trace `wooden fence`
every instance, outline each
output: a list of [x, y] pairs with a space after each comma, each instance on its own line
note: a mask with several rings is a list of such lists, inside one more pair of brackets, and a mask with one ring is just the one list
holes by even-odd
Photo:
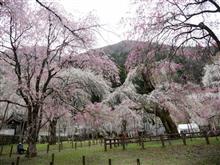
[[[144, 143], [147, 142], [157, 141], [161, 141], [162, 148], [163, 147], [165, 147], [165, 142], [167, 141], [170, 145], [172, 140], [182, 139], [183, 145], [187, 145], [187, 139], [200, 138], [204, 138], [206, 144], [210, 144], [209, 137], [210, 135], [206, 132], [193, 132], [191, 133], [182, 133], [181, 135], [177, 133], [178, 134], [166, 134], [154, 136], [142, 136], [129, 138], [129, 137], [111, 138], [105, 138], [104, 141], [104, 151], [107, 151], [107, 147], [108, 145], [111, 150], [112, 148], [113, 147], [122, 146], [123, 150], [125, 150], [127, 144], [134, 143], [136, 143], [140, 145], [143, 150], [145, 148]], [[220, 134], [215, 134], [211, 136], [216, 138], [217, 141]], [[219, 132], [220, 132], [220, 130], [216, 131]]]
[[[55, 165], [55, 155], [54, 152], [51, 156], [51, 160], [49, 164], [50, 165]], [[13, 165], [19, 165], [19, 163], [20, 157], [17, 157], [15, 163], [14, 161], [10, 164]], [[86, 158], [83, 154], [82, 159], [82, 165], [86, 165]], [[108, 159], [108, 165], [112, 165], [112, 159]], [[137, 165], [140, 165], [140, 159], [136, 159]]]
[[[92, 145], [96, 145], [98, 144], [103, 145], [104, 142], [104, 151], [107, 151], [107, 145], [111, 149], [118, 146], [122, 146], [123, 150], [127, 149], [126, 148], [126, 145], [132, 143], [136, 143], [141, 146], [141, 150], [145, 148], [144, 143], [149, 142], [156, 141], [160, 141], [163, 148], [167, 142], [171, 144], [172, 139], [173, 140], [182, 139], [182, 141], [183, 145], [187, 145], [187, 139], [200, 138], [204, 138], [204, 140], [209, 146], [210, 142], [209, 139], [210, 135], [206, 132], [195, 132], [191, 133], [175, 134], [167, 134], [155, 136], [142, 136], [130, 138], [126, 137], [116, 138], [111, 138], [97, 139], [85, 141], [69, 141], [69, 144], [70, 142], [72, 148], [77, 149], [77, 147], [82, 147], [84, 146], [89, 147]], [[51, 161], [49, 161], [49, 165], [54, 165], [56, 164], [55, 157], [56, 158], [54, 153], [52, 153], [51, 157]], [[17, 159], [10, 164], [14, 165], [19, 165], [20, 158], [19, 156], [15, 158]], [[86, 157], [82, 155], [82, 165], [87, 165], [86, 162]], [[63, 146], [62, 141], [58, 146], [59, 153], [63, 148]], [[110, 159], [108, 159], [108, 165], [110, 165], [114, 164], [114, 160]], [[218, 140], [220, 130], [219, 129], [218, 134], [212, 135], [212, 137], [216, 137], [216, 140]], [[141, 165], [141, 162], [138, 158], [135, 160], [137, 165]], [[9, 157], [11, 157], [13, 148], [13, 144], [10, 149]], [[48, 154], [50, 150], [50, 146], [48, 143], [46, 150]], [[2, 151], [4, 149], [1, 149], [1, 153]]]

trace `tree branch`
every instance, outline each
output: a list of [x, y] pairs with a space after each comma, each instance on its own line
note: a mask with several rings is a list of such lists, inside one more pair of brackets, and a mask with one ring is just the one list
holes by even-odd
[[15, 102], [5, 99], [0, 99], [0, 102], [5, 102], [5, 103], [17, 105], [22, 107], [27, 108], [27, 106], [19, 103]]

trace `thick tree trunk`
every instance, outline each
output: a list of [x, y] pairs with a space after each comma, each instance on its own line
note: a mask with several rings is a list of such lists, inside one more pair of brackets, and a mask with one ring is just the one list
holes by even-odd
[[176, 125], [173, 121], [171, 117], [170, 116], [169, 112], [163, 109], [163, 110], [159, 112], [161, 113], [157, 113], [157, 115], [161, 120], [166, 131], [166, 133], [170, 134], [174, 133], [178, 133]]
[[37, 150], [36, 145], [36, 141], [29, 141], [28, 145], [27, 156], [29, 157], [33, 157], [37, 156]]
[[166, 133], [170, 134], [173, 133], [178, 133], [177, 127], [175, 123], [172, 119], [170, 115], [168, 110], [161, 106], [157, 103], [153, 102], [150, 102], [149, 105], [148, 105], [144, 107], [145, 111], [149, 113], [153, 113], [160, 118], [166, 131]]
[[27, 156], [29, 157], [33, 157], [37, 156], [37, 150], [36, 145], [38, 137], [38, 131], [39, 127], [38, 129], [39, 123], [39, 113], [38, 115], [39, 109], [40, 109], [38, 105], [34, 105], [36, 106], [32, 106], [28, 107], [28, 117], [27, 134], [27, 142], [28, 146], [27, 151]]
[[50, 133], [49, 140], [49, 144], [51, 145], [55, 145], [57, 140], [56, 139], [56, 130], [57, 120], [58, 119], [54, 118], [50, 121], [49, 126]]
[[152, 81], [152, 75], [150, 70], [147, 66], [145, 67], [144, 67], [141, 73], [142, 76], [144, 81], [144, 85], [143, 90], [145, 94], [147, 94], [151, 92], [155, 89], [155, 86]]
[[0, 125], [0, 131], [5, 123], [5, 121], [6, 115], [8, 111], [9, 103], [7, 103], [4, 113], [1, 124]]

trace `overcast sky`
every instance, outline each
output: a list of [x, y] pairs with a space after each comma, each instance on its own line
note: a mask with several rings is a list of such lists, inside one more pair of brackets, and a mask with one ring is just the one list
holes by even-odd
[[98, 42], [96, 46], [97, 47], [99, 47], [115, 43], [125, 39], [123, 32], [125, 32], [125, 30], [119, 24], [120, 21], [123, 16], [126, 16], [129, 11], [130, 5], [131, 0], [60, 0], [59, 3], [61, 3], [68, 12], [77, 12], [81, 14], [85, 14], [91, 11], [96, 15], [98, 16], [101, 25], [106, 25], [102, 27], [107, 30], [105, 30], [101, 32], [103, 37], [99, 36], [98, 37]]
[[[119, 42], [126, 39], [124, 33], [129, 30], [127, 29], [121, 25], [120, 26], [120, 21], [122, 17], [131, 16], [132, 10], [131, 12], [132, 6], [131, 4], [132, 0], [43, 0], [41, 1], [48, 2], [56, 2], [61, 3], [66, 10], [68, 12], [73, 13], [74, 17], [77, 14], [82, 15], [86, 15], [90, 12], [91, 12], [99, 18], [99, 24], [104, 25], [103, 28], [104, 30], [100, 31], [101, 35], [97, 35], [98, 39], [97, 40], [97, 45], [93, 46], [95, 47], [100, 47]], [[214, 27], [213, 29], [218, 36], [220, 35], [220, 29]], [[198, 23], [202, 20], [200, 19], [197, 19], [193, 20], [193, 23], [199, 22]], [[213, 17], [215, 21], [216, 20], [216, 16], [214, 15]], [[212, 20], [212, 19], [208, 19], [205, 21], [212, 21]]]

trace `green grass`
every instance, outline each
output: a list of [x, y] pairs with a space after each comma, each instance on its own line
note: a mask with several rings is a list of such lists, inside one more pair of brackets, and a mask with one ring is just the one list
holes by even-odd
[[[86, 165], [108, 165], [108, 159], [111, 158], [112, 160], [112, 165], [136, 165], [136, 159], [139, 158], [141, 162], [141, 165], [189, 165], [193, 164], [204, 165], [220, 165], [220, 140], [218, 141], [214, 138], [210, 138], [210, 145], [207, 145], [204, 138], [198, 138], [191, 140], [187, 138], [187, 145], [185, 146], [183, 145], [182, 140], [177, 140], [171, 141], [171, 145], [167, 142], [165, 143], [166, 147], [162, 149], [160, 141], [156, 142], [149, 142], [145, 143], [145, 148], [143, 151], [140, 146], [136, 144], [128, 144], [125, 151], [123, 151], [121, 146], [119, 147], [114, 147], [110, 151], [109, 147], [107, 152], [104, 152], [104, 146], [97, 145], [93, 145], [90, 147], [88, 147], [88, 142], [84, 142], [82, 149], [78, 143], [78, 149], [72, 149], [71, 143], [63, 142], [63, 149], [60, 153], [58, 150], [58, 145], [50, 146], [50, 152], [48, 155], [46, 152], [46, 144], [37, 144], [38, 152], [38, 156], [30, 159], [23, 156], [21, 156], [20, 165], [49, 165], [51, 158], [51, 154], [54, 153], [55, 155], [55, 165], [82, 165], [82, 155], [85, 155], [86, 159]], [[12, 161], [14, 161], [18, 155], [14, 153], [10, 159], [9, 156], [10, 146], [4, 146], [3, 154], [0, 158], [0, 165], [10, 165]]]

